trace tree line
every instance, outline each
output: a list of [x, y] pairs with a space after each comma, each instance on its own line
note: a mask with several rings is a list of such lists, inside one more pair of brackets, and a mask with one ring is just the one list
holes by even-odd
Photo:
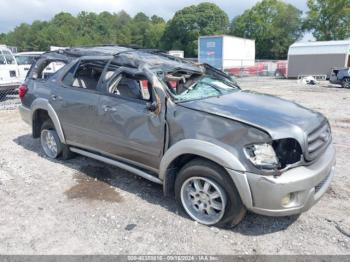
[[227, 34], [256, 40], [256, 53], [258, 59], [282, 59], [286, 58], [289, 46], [302, 37], [305, 31], [310, 31], [317, 40], [338, 40], [350, 37], [350, 0], [307, 0], [308, 11], [304, 13], [292, 5], [280, 0], [263, 0], [230, 21], [227, 13], [215, 4], [206, 2], [186, 7], [176, 12], [173, 18], [166, 22], [162, 17], [154, 15], [150, 17], [141, 12], [132, 17], [123, 10], [117, 13], [103, 12], [98, 14], [91, 12], [82, 12], [75, 16], [65, 12], [61, 12], [48, 21], [35, 21], [31, 24], [22, 23], [12, 31], [0, 34], [0, 43], [18, 47], [19, 51], [31, 51], [48, 50], [50, 45], [61, 46], [77, 46], [107, 44], [134, 45], [141, 47], [169, 50], [173, 49], [184, 50], [187, 57], [197, 57], [197, 41], [199, 36], [206, 35]]

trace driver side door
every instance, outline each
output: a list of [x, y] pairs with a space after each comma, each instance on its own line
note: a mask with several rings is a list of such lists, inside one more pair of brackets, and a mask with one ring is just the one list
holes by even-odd
[[102, 150], [103, 151], [118, 159], [138, 165], [154, 171], [158, 168], [163, 152], [164, 142], [165, 122], [164, 115], [156, 111], [150, 107], [155, 98], [155, 94], [150, 81], [144, 76], [134, 76], [121, 72], [113, 77], [106, 86], [105, 93], [100, 96], [98, 111], [98, 118], [99, 128]]

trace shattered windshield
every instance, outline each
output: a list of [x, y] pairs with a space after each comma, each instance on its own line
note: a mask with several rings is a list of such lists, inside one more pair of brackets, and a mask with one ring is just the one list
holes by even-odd
[[165, 81], [167, 86], [175, 100], [179, 102], [193, 100], [202, 99], [210, 97], [219, 96], [231, 93], [240, 90], [236, 83], [227, 79], [217, 77], [210, 75], [205, 75], [195, 74], [191, 75], [187, 74], [169, 74], [165, 76]]

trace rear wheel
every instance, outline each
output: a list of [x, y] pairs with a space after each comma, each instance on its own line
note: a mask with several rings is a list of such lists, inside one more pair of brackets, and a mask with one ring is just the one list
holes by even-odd
[[345, 88], [350, 88], [350, 78], [344, 78], [342, 82], [342, 87]]
[[193, 219], [205, 225], [228, 226], [233, 226], [239, 223], [244, 217], [246, 210], [241, 201], [240, 197], [234, 184], [224, 169], [212, 162], [200, 159], [192, 161], [184, 166], [178, 174], [175, 184], [175, 193], [178, 204], [182, 206], [186, 213]]
[[44, 122], [41, 128], [41, 133], [40, 137], [41, 145], [46, 155], [47, 156], [52, 159], [57, 159], [60, 155], [62, 159], [68, 159], [72, 157], [73, 153], [69, 150], [68, 146], [62, 143], [61, 142], [56, 131], [54, 126], [51, 120], [46, 120], [48, 121]]

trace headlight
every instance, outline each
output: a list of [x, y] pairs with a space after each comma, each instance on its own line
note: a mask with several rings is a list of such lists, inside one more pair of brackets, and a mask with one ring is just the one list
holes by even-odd
[[273, 143], [273, 147], [279, 160], [279, 165], [280, 163], [279, 169], [283, 169], [289, 165], [292, 165], [299, 162], [303, 159], [302, 152], [302, 150], [298, 142], [294, 139], [290, 138], [286, 138], [286, 139], [275, 140]]
[[245, 148], [245, 152], [247, 157], [256, 167], [264, 169], [274, 169], [278, 167], [279, 162], [277, 158], [276, 154], [272, 146], [272, 145], [266, 143], [264, 144], [260, 144], [250, 145], [246, 147]]

